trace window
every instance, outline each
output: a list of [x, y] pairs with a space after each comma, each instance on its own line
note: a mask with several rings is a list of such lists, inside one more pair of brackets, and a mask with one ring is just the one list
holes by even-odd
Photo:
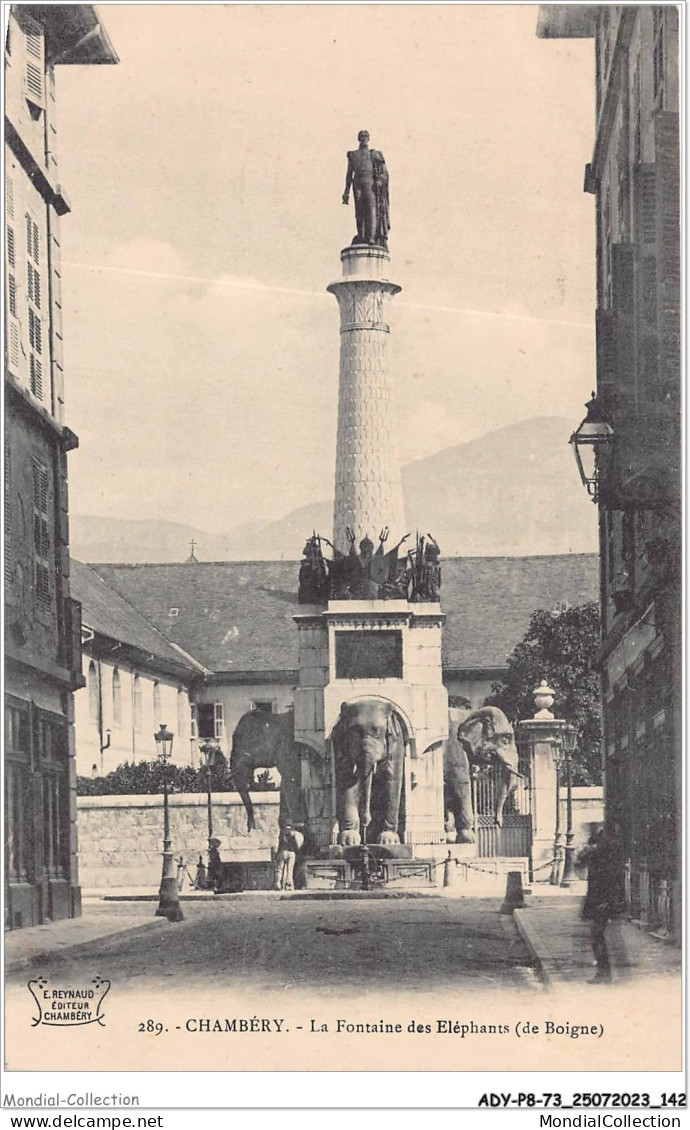
[[92, 722], [98, 724], [100, 711], [99, 708], [99, 693], [98, 674], [95, 662], [93, 660], [89, 663], [87, 679], [89, 706], [89, 716]]
[[133, 718], [135, 731], [141, 732], [143, 728], [143, 717], [142, 698], [141, 681], [139, 676], [135, 675], [133, 681]]
[[154, 682], [153, 687], [153, 702], [154, 722], [158, 725], [161, 713], [161, 694], [160, 685], [158, 682]]
[[33, 464], [33, 511], [35, 602], [40, 611], [49, 612], [51, 608], [50, 554], [50, 542], [48, 518], [48, 467], [34, 459]]
[[223, 703], [204, 703], [196, 705], [194, 716], [197, 723], [198, 736], [203, 740], [223, 738], [224, 732], [224, 714]]
[[115, 727], [121, 727], [122, 723], [122, 709], [121, 682], [119, 670], [117, 667], [113, 670], [112, 679], [112, 693], [113, 715], [113, 723]]

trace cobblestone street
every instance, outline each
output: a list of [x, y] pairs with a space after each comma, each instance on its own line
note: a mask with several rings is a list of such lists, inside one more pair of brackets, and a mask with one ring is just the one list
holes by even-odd
[[[372, 900], [319, 900], [252, 895], [227, 900], [183, 902], [185, 921], [177, 925], [154, 919], [154, 903], [98, 903], [85, 906], [84, 928], [91, 918], [112, 922], [113, 934], [79, 943], [76, 934], [72, 948], [52, 953], [49, 964], [52, 975], [67, 979], [97, 969], [114, 982], [134, 988], [207, 988], [211, 976], [216, 986], [286, 991], [305, 985], [331, 996], [366, 991], [434, 993], [461, 985], [465, 993], [501, 987], [541, 992], [526, 948], [511, 917], [499, 914], [500, 899], [448, 899], [433, 897]], [[25, 979], [25, 969], [9, 974], [9, 981]]]

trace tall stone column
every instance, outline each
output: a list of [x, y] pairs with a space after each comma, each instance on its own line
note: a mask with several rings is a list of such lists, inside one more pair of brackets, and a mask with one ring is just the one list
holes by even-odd
[[388, 370], [387, 349], [390, 330], [385, 318], [388, 301], [402, 289], [387, 278], [390, 255], [383, 247], [369, 245], [353, 245], [340, 252], [344, 278], [329, 285], [327, 289], [336, 296], [340, 308], [341, 325], [340, 369], [334, 515], [334, 546], [341, 552], [348, 553], [347, 526], [354, 531], [356, 542], [367, 536], [375, 543], [381, 530], [388, 525], [391, 546], [406, 533], [396, 430], [396, 417], [393, 382]]

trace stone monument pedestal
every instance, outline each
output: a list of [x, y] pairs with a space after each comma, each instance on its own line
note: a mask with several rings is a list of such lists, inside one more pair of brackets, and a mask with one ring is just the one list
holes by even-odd
[[[441, 634], [444, 617], [438, 604], [391, 601], [330, 601], [325, 609], [315, 607], [295, 617], [299, 634], [299, 683], [294, 696], [295, 739], [312, 747], [322, 757], [322, 772], [317, 776], [304, 759], [302, 784], [307, 798], [307, 836], [311, 854], [329, 856], [327, 849], [338, 842], [332, 745], [330, 738], [343, 704], [363, 698], [381, 698], [393, 705], [405, 738], [404, 775], [398, 832], [411, 857], [442, 858], [445, 853], [442, 744], [448, 733], [448, 696], [442, 681]], [[398, 856], [397, 845], [387, 845], [392, 860]]]

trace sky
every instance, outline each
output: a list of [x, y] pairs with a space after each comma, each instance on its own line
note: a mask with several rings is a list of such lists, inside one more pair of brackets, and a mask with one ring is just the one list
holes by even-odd
[[363, 127], [387, 159], [391, 203], [391, 278], [404, 288], [391, 305], [391, 360], [397, 389], [399, 443], [404, 463], [533, 416], [563, 416], [577, 424], [592, 386], [594, 367], [594, 211], [581, 186], [593, 139], [593, 46], [590, 40], [537, 40], [535, 5], [211, 5], [104, 5], [98, 9], [121, 61], [117, 66], [57, 67], [60, 179], [73, 209], [62, 221], [68, 425], [80, 436], [80, 450], [70, 455], [70, 504], [73, 514], [179, 521], [219, 534], [252, 519], [276, 519], [298, 506], [333, 495], [339, 344], [337, 304], [324, 288], [340, 274], [339, 253], [355, 233], [353, 208], [341, 205], [347, 152]]

